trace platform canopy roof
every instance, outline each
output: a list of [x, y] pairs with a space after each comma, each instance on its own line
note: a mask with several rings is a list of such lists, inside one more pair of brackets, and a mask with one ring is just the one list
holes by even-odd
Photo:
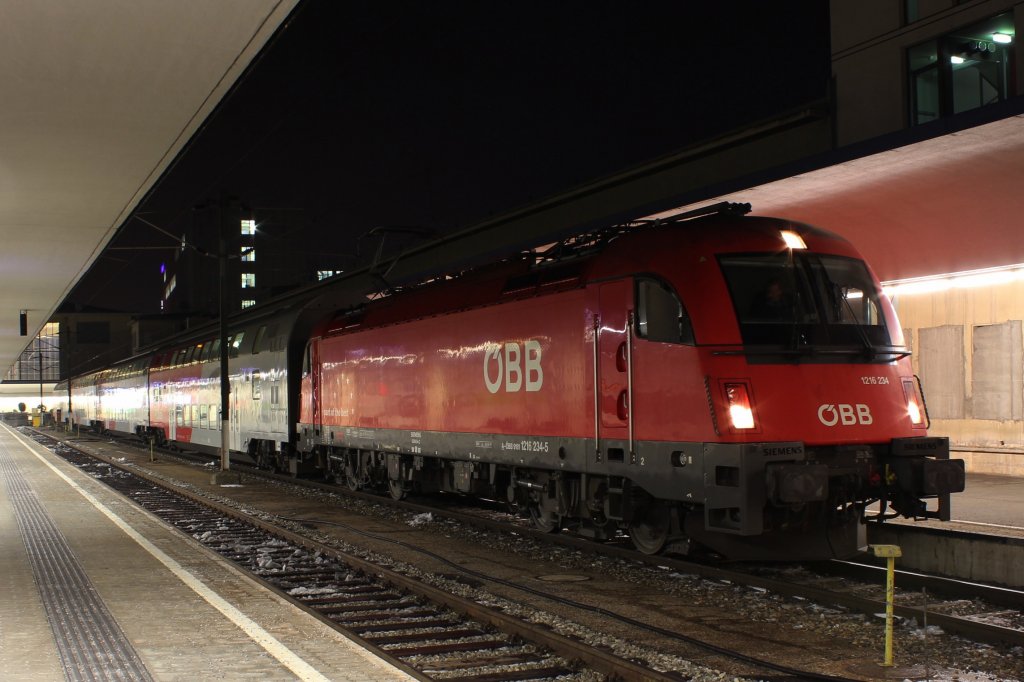
[[[135, 206], [166, 169], [296, 5], [297, 0], [88, 0], [0, 0], [0, 65], [0, 300], [0, 369], [4, 374], [94, 261]], [[19, 334], [19, 311], [27, 311], [28, 337]]]
[[897, 280], [1024, 264], [1024, 116], [1020, 114], [943, 135], [903, 144], [708, 199], [661, 215], [719, 201], [751, 203], [752, 214], [779, 217], [809, 223], [841, 234], [855, 244], [882, 280]]

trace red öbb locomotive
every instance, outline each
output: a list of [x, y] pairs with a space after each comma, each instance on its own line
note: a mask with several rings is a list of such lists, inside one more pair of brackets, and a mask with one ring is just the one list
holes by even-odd
[[875, 521], [893, 516], [948, 518], [950, 493], [964, 489], [963, 461], [949, 459], [948, 439], [926, 436], [926, 407], [894, 312], [869, 268], [848, 241], [819, 229], [778, 219], [743, 216], [731, 206], [706, 215], [683, 215], [571, 239], [544, 252], [394, 294], [321, 323], [311, 334], [303, 359], [296, 431], [281, 448], [297, 461], [317, 466], [352, 486], [388, 488], [395, 497], [412, 490], [457, 492], [508, 500], [548, 531], [570, 526], [591, 537], [606, 538], [624, 529], [643, 552], [700, 547], [731, 558], [816, 558], [851, 555], [864, 545], [865, 507], [880, 502]]

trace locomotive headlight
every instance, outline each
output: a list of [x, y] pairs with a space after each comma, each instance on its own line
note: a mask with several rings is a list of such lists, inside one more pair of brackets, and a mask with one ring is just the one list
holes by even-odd
[[724, 388], [731, 422], [734, 429], [751, 429], [756, 428], [747, 385], [742, 383], [725, 383]]
[[799, 234], [790, 230], [783, 230], [779, 232], [782, 239], [788, 248], [793, 249], [806, 249], [807, 247], [805, 242]]
[[917, 428], [925, 428], [927, 419], [925, 414], [923, 397], [918, 384], [914, 379], [903, 379], [902, 383], [907, 405], [907, 412], [913, 426]]
[[911, 398], [908, 402], [908, 413], [914, 426], [923, 424], [923, 422], [920, 408], [915, 399]]

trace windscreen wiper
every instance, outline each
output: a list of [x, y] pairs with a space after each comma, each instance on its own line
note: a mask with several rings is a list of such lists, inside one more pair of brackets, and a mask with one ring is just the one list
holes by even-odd
[[[853, 321], [853, 324], [860, 340], [864, 346], [864, 352], [869, 358], [874, 357], [877, 351], [860, 322], [860, 321], [848, 299], [846, 293], [842, 291], [842, 288], [830, 281], [830, 283], [834, 288], [836, 294], [840, 296]], [[867, 295], [865, 291], [864, 296]]]
[[[799, 357], [812, 356], [845, 356], [856, 357], [865, 355], [865, 350], [861, 348], [824, 348], [807, 345], [799, 348], [786, 348], [778, 346], [744, 346], [740, 348], [718, 350], [712, 351], [712, 355], [721, 356], [770, 356], [768, 355]], [[871, 345], [871, 357], [892, 356], [893, 360], [911, 356], [912, 352], [905, 347], [897, 346], [877, 346]]]

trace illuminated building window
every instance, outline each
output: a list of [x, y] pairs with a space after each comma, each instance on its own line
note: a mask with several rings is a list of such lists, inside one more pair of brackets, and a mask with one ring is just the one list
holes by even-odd
[[317, 270], [317, 277], [318, 281], [324, 280], [337, 274], [340, 274], [344, 271], [338, 270]]
[[255, 306], [256, 302], [255, 300], [251, 299], [243, 299], [241, 303], [242, 308], [248, 308], [254, 306]]
[[252, 288], [256, 286], [255, 273], [241, 273], [241, 286], [244, 290], [244, 288]]
[[1015, 39], [1012, 13], [1006, 13], [915, 46], [907, 50], [908, 86], [909, 90], [911, 125], [919, 125], [945, 117], [997, 103], [1006, 99], [1010, 90], [1009, 81], [1011, 77]]
[[164, 300], [168, 300], [174, 291], [176, 287], [176, 275], [172, 275], [170, 282], [166, 285], [164, 295]]
[[255, 220], [241, 220], [241, 235], [255, 235], [256, 229], [256, 225]]
[[241, 254], [241, 260], [243, 261], [252, 262], [256, 260], [256, 255], [255, 248], [251, 247], [242, 247]]

